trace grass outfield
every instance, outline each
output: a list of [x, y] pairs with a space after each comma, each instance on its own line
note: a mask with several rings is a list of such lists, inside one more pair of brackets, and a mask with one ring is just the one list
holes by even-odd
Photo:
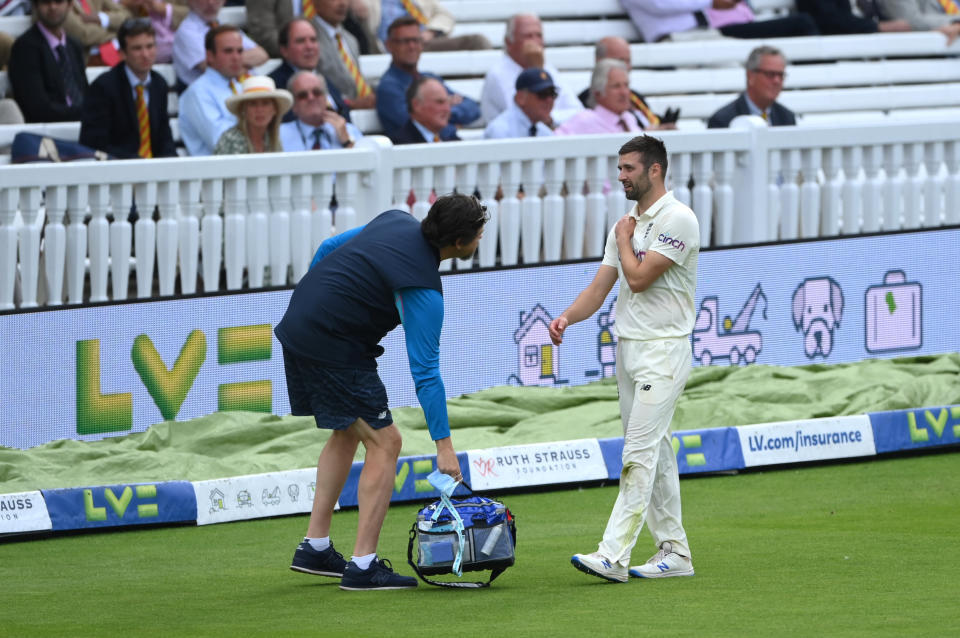
[[[645, 635], [650, 636], [960, 636], [958, 599], [960, 507], [960, 458], [955, 452], [933, 455], [683, 480], [685, 523], [694, 553], [695, 577], [612, 584], [581, 574], [568, 563], [572, 553], [593, 551], [616, 495], [616, 486], [505, 496], [518, 521], [517, 563], [487, 590], [463, 591], [421, 586], [413, 592], [340, 592], [337, 580], [294, 573], [286, 568], [307, 524], [304, 516], [201, 527], [180, 527], [88, 534], [0, 544], [0, 636], [427, 636]], [[405, 559], [407, 533], [417, 507], [405, 504], [391, 508], [379, 548], [402, 573], [412, 573]], [[334, 516], [334, 540], [347, 552], [357, 523], [355, 510]], [[633, 557], [640, 563], [653, 553], [652, 540], [644, 530]]]

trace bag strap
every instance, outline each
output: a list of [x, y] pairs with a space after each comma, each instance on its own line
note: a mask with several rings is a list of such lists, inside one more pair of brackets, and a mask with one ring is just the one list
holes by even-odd
[[417, 523], [415, 522], [411, 528], [409, 537], [407, 555], [408, 563], [420, 579], [429, 584], [441, 587], [456, 588], [483, 588], [488, 587], [491, 582], [505, 570], [505, 568], [500, 568], [492, 570], [489, 579], [485, 582], [448, 582], [431, 580], [424, 575], [413, 558], [413, 547], [417, 533]]
[[453, 520], [452, 526], [458, 538], [458, 550], [453, 562], [452, 570], [458, 577], [462, 577], [462, 557], [465, 546], [464, 527], [463, 521], [459, 513], [446, 494], [441, 494], [441, 499], [442, 507], [436, 508], [431, 518], [436, 523], [444, 507], [449, 511]]

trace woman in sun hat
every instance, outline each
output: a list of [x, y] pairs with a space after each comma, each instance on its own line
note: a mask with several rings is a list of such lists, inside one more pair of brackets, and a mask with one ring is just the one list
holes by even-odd
[[277, 152], [282, 150], [279, 135], [279, 126], [283, 116], [293, 103], [292, 95], [286, 89], [277, 89], [272, 78], [265, 76], [252, 76], [243, 81], [241, 93], [227, 97], [226, 106], [238, 119], [237, 124], [223, 133], [214, 149], [214, 155]]

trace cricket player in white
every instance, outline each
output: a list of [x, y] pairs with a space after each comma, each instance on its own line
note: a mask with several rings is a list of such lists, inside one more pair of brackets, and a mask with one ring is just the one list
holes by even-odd
[[[689, 339], [695, 320], [694, 302], [699, 245], [699, 225], [693, 212], [664, 188], [664, 175], [668, 166], [665, 146], [661, 140], [645, 135], [631, 139], [619, 151], [618, 178], [628, 199], [637, 202], [630, 212], [619, 220], [608, 235], [603, 260], [593, 281], [560, 316], [552, 321], [549, 334], [558, 346], [568, 325], [590, 318], [600, 307], [618, 279], [620, 283], [616, 309], [617, 357], [617, 378], [621, 416], [624, 428], [623, 464], [618, 496], [597, 552], [573, 555], [571, 563], [581, 571], [615, 582], [626, 582], [629, 575], [649, 578], [693, 575], [691, 555], [682, 523], [678, 468], [669, 430], [676, 403], [691, 371], [691, 347]], [[659, 549], [647, 563], [628, 569], [632, 551], [645, 520]]]

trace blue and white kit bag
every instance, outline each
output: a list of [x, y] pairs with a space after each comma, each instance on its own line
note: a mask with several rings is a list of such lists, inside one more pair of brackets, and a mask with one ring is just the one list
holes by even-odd
[[[450, 499], [455, 484], [448, 489], [440, 488], [441, 498], [420, 510], [410, 532], [408, 547], [408, 562], [420, 578], [429, 584], [446, 587], [469, 588], [485, 587], [515, 562], [516, 525], [513, 515], [503, 503], [481, 496]], [[491, 570], [488, 582], [446, 582], [430, 580], [427, 576], [446, 574], [462, 575], [464, 571], [480, 571]], [[414, 546], [417, 553], [414, 561]]]

